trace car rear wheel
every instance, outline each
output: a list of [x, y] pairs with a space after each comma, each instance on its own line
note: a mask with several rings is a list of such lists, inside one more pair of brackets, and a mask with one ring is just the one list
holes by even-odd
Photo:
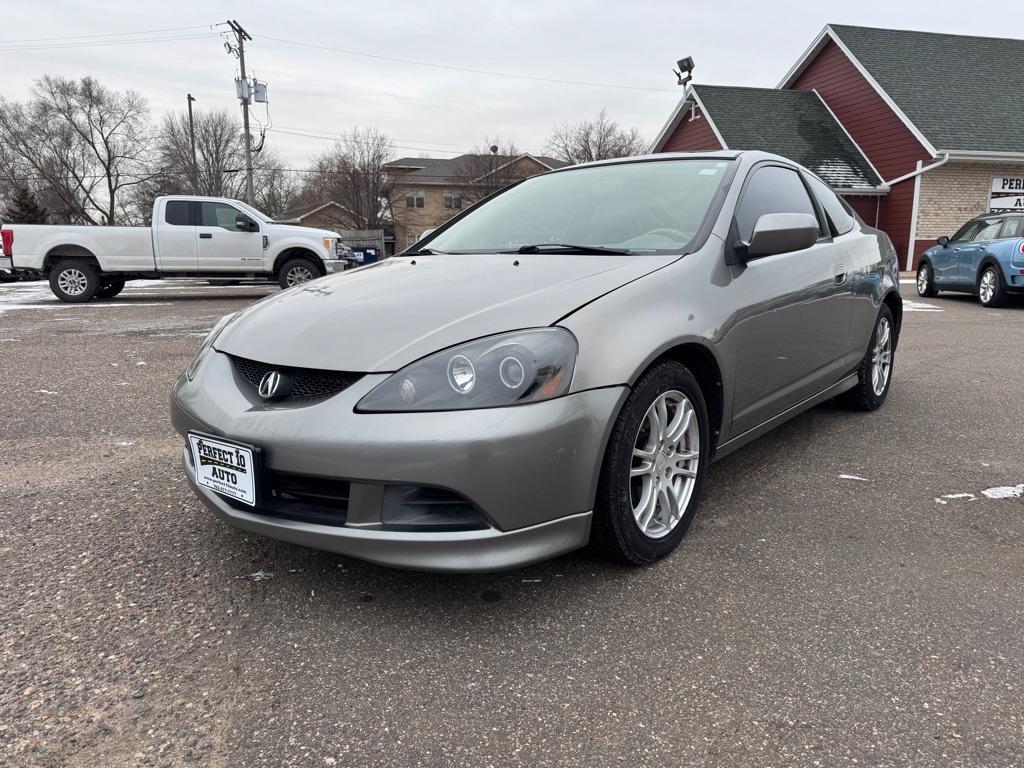
[[938, 290], [934, 287], [932, 270], [929, 262], [925, 261], [919, 265], [916, 280], [917, 291], [920, 297], [930, 298], [934, 297], [938, 294]]
[[985, 307], [994, 308], [1004, 305], [1007, 299], [1007, 295], [1000, 271], [994, 266], [990, 264], [983, 268], [978, 284], [978, 291], [980, 303]]
[[308, 259], [291, 259], [283, 265], [279, 273], [279, 284], [285, 289], [296, 286], [314, 279], [320, 276], [319, 271], [315, 265]]
[[611, 558], [633, 565], [645, 565], [667, 555], [677, 547], [692, 522], [698, 508], [710, 459], [709, 425], [705, 400], [696, 379], [685, 366], [673, 361], [664, 361], [653, 366], [635, 384], [614, 424], [604, 458], [594, 513], [592, 544]]
[[100, 288], [96, 291], [96, 298], [103, 299], [109, 299], [114, 297], [122, 291], [125, 285], [125, 280], [122, 278], [101, 278]]
[[896, 344], [896, 335], [895, 324], [892, 312], [888, 306], [883, 304], [878, 316], [868, 349], [857, 372], [858, 381], [856, 386], [842, 395], [840, 399], [849, 407], [856, 410], [872, 411], [878, 409], [885, 401], [891, 384]]
[[58, 263], [50, 270], [49, 279], [51, 290], [59, 300], [70, 303], [84, 303], [93, 299], [100, 287], [100, 280], [95, 267], [90, 263], [75, 259], [66, 259]]

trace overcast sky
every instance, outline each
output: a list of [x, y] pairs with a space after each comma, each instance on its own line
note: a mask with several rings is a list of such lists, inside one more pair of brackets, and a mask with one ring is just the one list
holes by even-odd
[[[932, 0], [836, 1], [760, 0], [585, 2], [578, 0], [501, 0], [410, 2], [264, 2], [226, 3], [179, 0], [172, 2], [93, 0], [89, 3], [39, 0], [19, 4], [16, 16], [7, 14], [0, 30], [0, 95], [23, 100], [39, 75], [94, 76], [113, 88], [138, 90], [148, 98], [155, 116], [184, 107], [187, 91], [199, 99], [195, 108], [238, 107], [233, 84], [237, 64], [208, 26], [235, 17], [255, 39], [246, 47], [249, 73], [269, 83], [273, 129], [267, 141], [295, 168], [330, 145], [329, 140], [292, 135], [303, 132], [326, 136], [357, 126], [375, 126], [393, 137], [397, 154], [445, 157], [481, 146], [487, 136], [512, 140], [522, 150], [541, 153], [553, 125], [594, 116], [603, 107], [622, 124], [638, 126], [646, 137], [653, 139], [681, 95], [670, 69], [677, 59], [689, 54], [696, 60], [695, 82], [772, 87], [828, 22], [994, 36], [1021, 36], [1024, 32], [1024, 1], [990, 4], [936, 2]], [[630, 86], [625, 88], [545, 82], [444, 69], [314, 48], [310, 45], [463, 68], [555, 79]], [[268, 119], [263, 104], [253, 112], [264, 124]], [[182, 39], [114, 44], [171, 37]]]

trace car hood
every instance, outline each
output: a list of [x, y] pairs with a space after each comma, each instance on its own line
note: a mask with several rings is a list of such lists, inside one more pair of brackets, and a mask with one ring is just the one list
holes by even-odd
[[284, 224], [276, 223], [266, 225], [268, 233], [272, 232], [284, 235], [295, 234], [299, 234], [317, 238], [317, 239], [328, 238], [339, 239], [340, 235], [334, 231], [303, 226], [299, 225]]
[[218, 351], [277, 365], [370, 373], [394, 371], [424, 356], [456, 344], [487, 335], [525, 328], [548, 326], [588, 302], [676, 260], [679, 256], [529, 255], [441, 255], [389, 259], [370, 266], [334, 275], [276, 294], [243, 311], [238, 320], [230, 324], [214, 343]]

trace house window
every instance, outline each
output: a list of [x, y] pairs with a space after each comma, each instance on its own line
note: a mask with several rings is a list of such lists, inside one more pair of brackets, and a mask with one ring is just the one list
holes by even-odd
[[449, 209], [461, 210], [463, 205], [462, 198], [462, 193], [459, 191], [445, 191], [444, 193], [443, 200], [444, 208]]
[[407, 234], [406, 241], [406, 247], [410, 247], [416, 244], [419, 239], [417, 235], [413, 234]]
[[405, 206], [408, 208], [423, 208], [425, 203], [425, 195], [423, 190], [412, 190], [405, 193]]

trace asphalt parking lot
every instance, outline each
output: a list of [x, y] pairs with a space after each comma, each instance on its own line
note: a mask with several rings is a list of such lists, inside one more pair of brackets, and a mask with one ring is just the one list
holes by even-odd
[[0, 617], [0, 764], [7, 766], [647, 766], [1010, 766], [1024, 761], [1024, 485], [1024, 453], [1018, 406], [1024, 381], [1024, 302], [988, 311], [969, 296], [921, 300], [904, 284], [908, 306], [888, 404], [874, 414], [851, 414], [829, 404], [815, 409], [714, 466], [701, 512], [679, 552], [644, 571], [610, 566], [584, 552], [504, 575], [448, 576], [396, 571], [243, 534], [215, 520], [191, 493], [178, 467], [181, 446], [166, 416], [168, 391], [215, 320], [274, 289], [166, 283], [133, 284], [114, 301], [78, 306], [58, 304], [44, 283], [0, 285]]

